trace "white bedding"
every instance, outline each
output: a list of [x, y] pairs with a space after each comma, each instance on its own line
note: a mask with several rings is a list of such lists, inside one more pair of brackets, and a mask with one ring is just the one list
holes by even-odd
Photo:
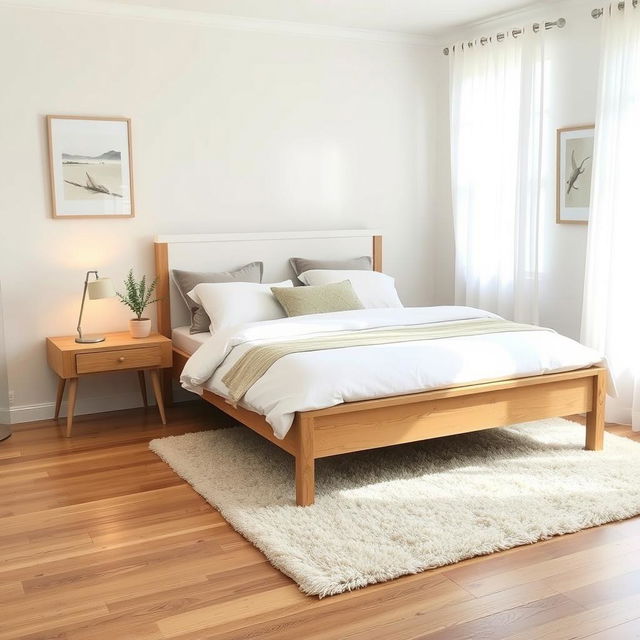
[[189, 355], [191, 355], [210, 338], [212, 334], [208, 331], [206, 332], [193, 334], [190, 333], [190, 326], [183, 326], [172, 329], [172, 341], [174, 346]]
[[[552, 331], [523, 331], [338, 349], [290, 354], [280, 359], [246, 393], [242, 405], [265, 416], [278, 438], [284, 438], [291, 426], [295, 412], [324, 408], [347, 402], [404, 394], [496, 379], [527, 376], [579, 369], [604, 361], [599, 353]], [[297, 317], [239, 325], [216, 333], [188, 360], [181, 377], [183, 387], [199, 394], [205, 388], [227, 398], [227, 389], [221, 380], [233, 364], [254, 345], [268, 341], [322, 333], [407, 325], [499, 316], [472, 308], [447, 306], [420, 308], [369, 309]]]

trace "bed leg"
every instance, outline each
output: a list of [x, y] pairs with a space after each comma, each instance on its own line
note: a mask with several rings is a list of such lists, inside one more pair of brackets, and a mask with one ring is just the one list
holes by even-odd
[[604, 415], [606, 392], [606, 376], [604, 371], [597, 373], [593, 378], [593, 400], [592, 409], [586, 415], [586, 440], [585, 447], [587, 450], [598, 451], [603, 449], [605, 420]]
[[315, 493], [315, 461], [313, 453], [313, 425], [311, 420], [300, 415], [297, 418], [298, 446], [295, 458], [296, 480], [296, 504], [299, 506], [309, 506], [314, 503]]

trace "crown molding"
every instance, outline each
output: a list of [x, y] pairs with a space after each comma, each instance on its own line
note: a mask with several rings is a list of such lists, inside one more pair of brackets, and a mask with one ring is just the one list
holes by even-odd
[[221, 29], [334, 39], [359, 40], [388, 43], [397, 43], [421, 45], [435, 45], [438, 41], [425, 35], [389, 31], [336, 27], [326, 25], [243, 17], [179, 9], [172, 9], [140, 5], [124, 4], [102, 0], [0, 0], [0, 8], [5, 7], [30, 10], [41, 10], [62, 13], [149, 21], [177, 23]]

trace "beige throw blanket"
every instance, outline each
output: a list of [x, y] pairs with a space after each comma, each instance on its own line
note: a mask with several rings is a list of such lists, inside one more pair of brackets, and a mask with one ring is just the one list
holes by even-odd
[[229, 400], [235, 406], [254, 383], [258, 381], [276, 361], [289, 354], [322, 350], [398, 343], [507, 332], [534, 331], [550, 331], [540, 327], [506, 321], [501, 319], [484, 318], [447, 322], [441, 322], [424, 325], [395, 327], [357, 331], [348, 331], [258, 345], [250, 349], [231, 367], [222, 380], [229, 390]]

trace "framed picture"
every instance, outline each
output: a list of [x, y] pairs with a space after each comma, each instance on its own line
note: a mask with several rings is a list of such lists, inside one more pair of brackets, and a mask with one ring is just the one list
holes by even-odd
[[133, 181], [131, 152], [130, 120], [126, 118], [109, 118], [74, 116], [59, 116], [47, 115], [53, 218], [134, 217]]
[[557, 134], [557, 204], [556, 219], [557, 223], [588, 224], [591, 198], [591, 184], [594, 144], [594, 125], [581, 126], [558, 129]]

